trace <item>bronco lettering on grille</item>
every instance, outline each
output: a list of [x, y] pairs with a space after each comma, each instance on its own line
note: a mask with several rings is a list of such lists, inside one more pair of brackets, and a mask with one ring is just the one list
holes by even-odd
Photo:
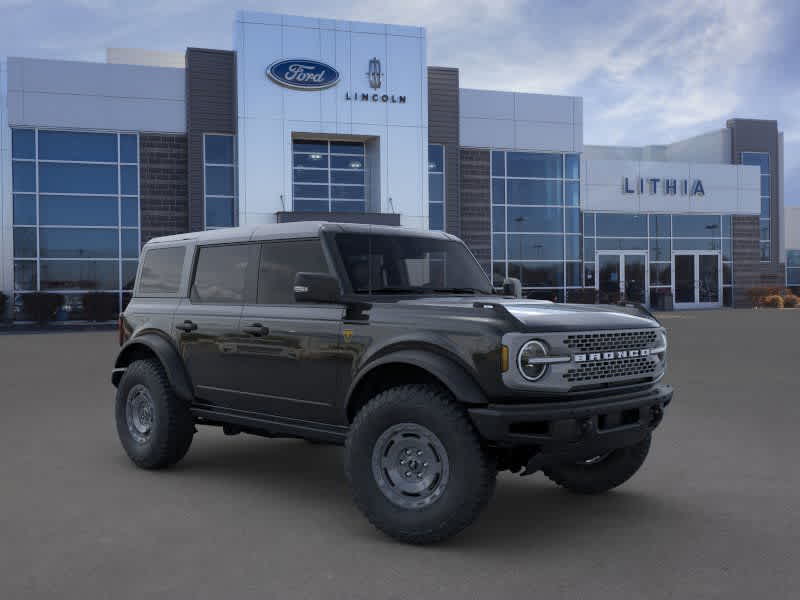
[[609, 360], [649, 356], [651, 351], [648, 349], [640, 349], [638, 350], [629, 350], [599, 353], [581, 354], [574, 354], [573, 357], [574, 362], [588, 362], [605, 360]]

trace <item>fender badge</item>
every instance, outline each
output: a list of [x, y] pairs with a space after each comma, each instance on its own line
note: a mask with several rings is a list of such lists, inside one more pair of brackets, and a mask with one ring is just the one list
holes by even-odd
[[351, 341], [353, 333], [353, 329], [344, 329], [343, 332], [343, 337], [345, 342], [348, 343]]

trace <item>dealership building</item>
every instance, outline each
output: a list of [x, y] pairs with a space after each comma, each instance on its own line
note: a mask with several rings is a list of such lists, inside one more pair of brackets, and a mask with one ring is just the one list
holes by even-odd
[[59, 319], [81, 319], [83, 294], [107, 291], [125, 303], [135, 275], [141, 245], [154, 236], [237, 225], [323, 219], [441, 229], [462, 237], [498, 286], [507, 277], [520, 278], [526, 296], [560, 301], [615, 300], [622, 297], [658, 308], [749, 306], [748, 289], [759, 286], [780, 287], [800, 273], [800, 245], [783, 224], [783, 138], [776, 121], [731, 118], [724, 127], [672, 144], [626, 147], [583, 144], [583, 98], [460, 88], [458, 68], [428, 66], [425, 28], [242, 12], [235, 19], [233, 51], [190, 48], [181, 54], [109, 49], [105, 64], [7, 57], [0, 64], [0, 290], [11, 296], [16, 318], [23, 318], [23, 295], [41, 290], [65, 296]]

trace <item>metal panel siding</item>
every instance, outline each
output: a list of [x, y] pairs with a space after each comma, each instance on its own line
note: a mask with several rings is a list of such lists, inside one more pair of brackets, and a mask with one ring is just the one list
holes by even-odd
[[769, 266], [765, 263], [760, 263], [765, 276], [772, 277], [778, 272], [781, 259], [780, 253], [781, 239], [783, 233], [780, 226], [782, 216], [780, 212], [780, 191], [779, 175], [782, 171], [780, 164], [781, 156], [779, 150], [779, 134], [777, 120], [731, 119], [726, 123], [731, 132], [731, 161], [735, 164], [741, 164], [741, 153], [750, 151], [755, 152], [770, 152], [770, 221], [771, 259]]
[[447, 232], [461, 236], [460, 168], [459, 135], [459, 70], [454, 68], [428, 67], [428, 122], [429, 144], [444, 144], [445, 156], [445, 225]]
[[490, 187], [490, 151], [484, 150], [462, 149], [460, 153], [461, 173], [461, 237], [469, 247], [483, 267], [490, 273], [491, 251], [491, 210]]
[[741, 308], [750, 307], [750, 301], [747, 295], [747, 290], [761, 285], [760, 271], [759, 226], [759, 216], [733, 216], [732, 229], [733, 259], [734, 307]]
[[231, 51], [188, 48], [186, 55], [186, 101], [188, 153], [188, 224], [190, 232], [204, 229], [204, 201], [203, 133], [217, 133], [236, 134], [237, 112], [236, 85], [236, 53]]

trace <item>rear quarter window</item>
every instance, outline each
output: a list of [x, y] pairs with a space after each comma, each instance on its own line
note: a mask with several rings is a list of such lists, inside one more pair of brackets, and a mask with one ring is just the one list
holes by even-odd
[[139, 282], [136, 291], [136, 296], [171, 296], [178, 293], [186, 254], [186, 246], [177, 246], [173, 247], [148, 249], [144, 254]]

